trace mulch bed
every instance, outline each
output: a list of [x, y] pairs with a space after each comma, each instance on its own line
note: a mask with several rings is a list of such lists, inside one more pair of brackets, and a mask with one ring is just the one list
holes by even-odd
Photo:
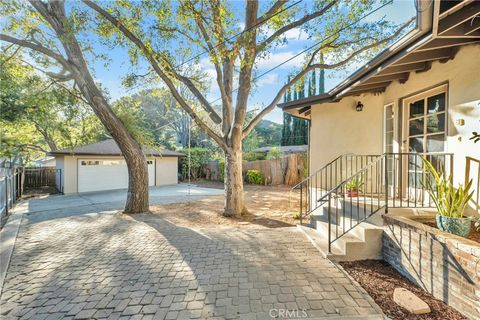
[[[386, 315], [392, 319], [429, 319], [442, 320], [447, 319], [452, 320], [467, 319], [457, 311], [443, 302], [436, 299], [431, 295], [411, 282], [399, 273], [385, 261], [371, 260], [363, 260], [365, 261], [345, 262], [340, 263], [347, 272], [362, 286], [381, 308]], [[407, 289], [415, 294], [429, 305], [432, 311], [431, 313], [422, 315], [416, 315], [409, 312], [395, 303], [393, 300], [393, 291], [398, 287]]]

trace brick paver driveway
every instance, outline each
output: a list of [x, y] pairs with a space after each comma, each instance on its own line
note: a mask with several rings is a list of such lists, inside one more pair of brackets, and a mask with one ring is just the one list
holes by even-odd
[[[335, 265], [324, 259], [296, 228], [258, 229], [217, 228], [196, 230], [176, 226], [154, 215], [145, 214], [132, 216], [116, 214], [77, 214], [55, 217], [51, 212], [24, 214], [2, 292], [1, 312], [5, 318], [40, 319], [82, 318], [86, 319], [117, 318], [151, 319], [218, 318], [260, 319], [279, 318], [317, 318], [328, 316], [365, 315], [365, 318], [380, 318], [378, 308], [370, 297]], [[42, 214], [48, 214], [48, 219], [42, 219]]]

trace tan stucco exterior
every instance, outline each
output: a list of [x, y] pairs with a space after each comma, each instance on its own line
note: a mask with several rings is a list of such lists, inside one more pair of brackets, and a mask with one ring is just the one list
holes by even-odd
[[[72, 194], [78, 192], [78, 160], [87, 159], [91, 160], [96, 159], [104, 160], [107, 159], [123, 159], [123, 157], [115, 156], [56, 156], [56, 168], [61, 169], [62, 185], [64, 194]], [[147, 160], [155, 160], [155, 186], [166, 185], [178, 184], [178, 157], [147, 157]]]
[[156, 185], [158, 186], [165, 185], [178, 184], [178, 157], [164, 157], [162, 158], [157, 158], [156, 165]]
[[[310, 156], [312, 172], [321, 167], [342, 153], [374, 154], [383, 153], [383, 109], [386, 104], [393, 103], [398, 112], [403, 98], [418, 92], [444, 83], [448, 83], [448, 104], [447, 139], [446, 152], [453, 152], [458, 160], [455, 168], [464, 169], [464, 157], [468, 155], [480, 158], [480, 146], [469, 139], [473, 131], [479, 131], [480, 121], [480, 63], [476, 63], [480, 54], [480, 45], [463, 47], [458, 53], [454, 59], [442, 64], [438, 62], [434, 62], [431, 69], [425, 72], [419, 73], [412, 72], [407, 82], [403, 84], [395, 82], [388, 87], [384, 93], [375, 95], [369, 94], [353, 97], [347, 97], [336, 103], [329, 103], [313, 106], [311, 113], [311, 137]], [[361, 101], [365, 106], [363, 112], [355, 112], [356, 101]], [[401, 132], [397, 132], [396, 143], [401, 151]], [[465, 120], [464, 126], [456, 123], [461, 119]]]
[[[336, 103], [328, 103], [312, 106], [311, 112], [310, 141], [310, 169], [312, 173], [339, 155], [347, 153], [366, 154], [383, 154], [383, 114], [385, 105], [393, 103], [397, 121], [394, 140], [395, 152], [408, 152], [403, 144], [402, 132], [403, 122], [402, 118], [403, 100], [412, 95], [443, 84], [448, 86], [447, 97], [447, 138], [445, 152], [454, 153], [454, 176], [456, 184], [464, 182], [465, 166], [465, 157], [469, 156], [480, 159], [480, 143], [475, 144], [470, 138], [473, 131], [480, 131], [480, 45], [470, 45], [461, 48], [453, 60], [449, 60], [445, 63], [433, 62], [431, 69], [419, 73], [411, 72], [408, 80], [402, 84], [396, 81], [389, 85], [383, 93], [377, 94], [368, 94], [352, 97], [347, 97]], [[355, 105], [359, 100], [365, 105], [362, 112], [355, 112]]]

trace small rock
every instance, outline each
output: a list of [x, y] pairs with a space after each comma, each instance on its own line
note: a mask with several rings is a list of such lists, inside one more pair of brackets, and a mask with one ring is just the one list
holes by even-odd
[[404, 288], [395, 288], [393, 295], [393, 299], [395, 303], [404, 308], [410, 312], [414, 314], [423, 314], [430, 313], [431, 311], [430, 307], [420, 298], [410, 291]]

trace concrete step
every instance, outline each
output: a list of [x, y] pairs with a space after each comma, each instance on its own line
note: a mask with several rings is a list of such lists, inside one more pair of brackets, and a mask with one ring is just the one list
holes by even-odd
[[[361, 223], [355, 227], [344, 234], [343, 233], [343, 226], [331, 225], [331, 238], [332, 240], [337, 238], [337, 230], [340, 237], [332, 243], [332, 252], [335, 253], [334, 256], [329, 256], [330, 259], [338, 261], [351, 261], [367, 259], [381, 259], [382, 242], [383, 228], [378, 226], [367, 223]], [[323, 216], [312, 216], [311, 219], [314, 232], [318, 234], [320, 242], [324, 244], [323, 246], [328, 254], [328, 222], [325, 222]]]
[[310, 241], [315, 248], [320, 252], [323, 257], [336, 261], [343, 261], [342, 258], [345, 258], [345, 254], [336, 246], [332, 246], [332, 251], [330, 254], [328, 251], [328, 239], [323, 236], [315, 229], [306, 226], [298, 225], [297, 226], [305, 235]]

